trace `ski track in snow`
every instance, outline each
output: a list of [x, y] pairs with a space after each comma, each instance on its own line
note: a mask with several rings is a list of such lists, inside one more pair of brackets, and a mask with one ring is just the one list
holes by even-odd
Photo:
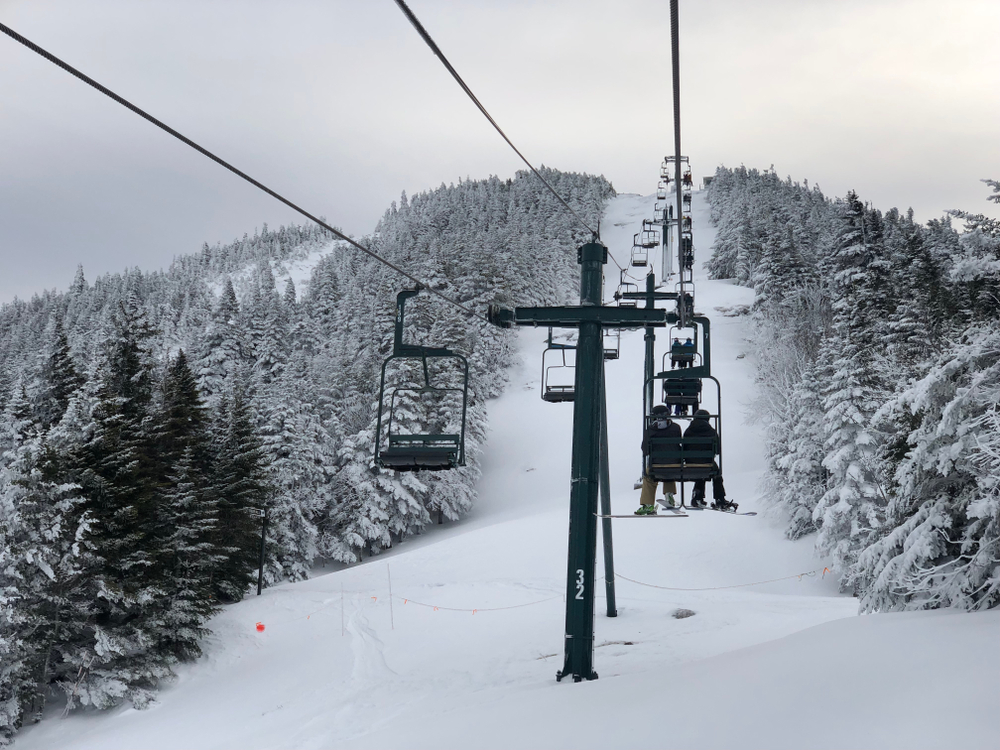
[[[572, 404], [543, 404], [538, 395], [544, 329], [522, 329], [518, 334], [523, 363], [513, 369], [507, 393], [490, 405], [491, 433], [483, 459], [479, 501], [466, 519], [429, 530], [373, 560], [296, 584], [281, 585], [226, 609], [215, 618], [202, 660], [183, 666], [154, 706], [143, 712], [124, 707], [109, 712], [79, 711], [61, 721], [54, 705], [42, 723], [21, 732], [18, 748], [399, 748], [590, 747], [821, 748], [852, 747], [996, 747], [992, 715], [1000, 701], [1000, 613], [925, 612], [856, 617], [857, 601], [839, 594], [833, 576], [795, 578], [761, 586], [709, 591], [663, 591], [617, 581], [618, 618], [606, 618], [603, 585], [598, 588], [595, 665], [601, 679], [587, 683], [554, 682], [562, 659]], [[729, 586], [823, 569], [808, 539], [790, 543], [767, 518], [703, 513], [684, 519], [614, 521], [615, 567], [623, 575], [656, 585], [690, 588]], [[747, 420], [755, 376], [741, 318], [724, 317], [716, 308], [752, 303], [753, 292], [698, 273], [696, 307], [713, 321], [713, 368], [723, 386], [725, 476], [728, 493], [745, 510], [765, 510], [756, 493], [764, 461], [761, 428]], [[632, 485], [640, 471], [642, 331], [623, 333], [621, 359], [607, 363], [610, 454], [613, 513], [629, 514], [639, 503]], [[605, 243], [624, 265], [642, 217], [652, 217], [653, 196], [622, 195], [610, 203], [602, 224]], [[713, 233], [702, 194], [695, 192], [693, 217], [698, 264], [708, 259]], [[609, 295], [617, 285], [618, 270], [610, 263], [605, 277]], [[389, 613], [387, 565], [396, 597]], [[677, 608], [693, 609], [694, 617], [673, 619]], [[658, 338], [658, 355], [666, 349], [665, 331]], [[598, 581], [604, 577], [598, 542]]]

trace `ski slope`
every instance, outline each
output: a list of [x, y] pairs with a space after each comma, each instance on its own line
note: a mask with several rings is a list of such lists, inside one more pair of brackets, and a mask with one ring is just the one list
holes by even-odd
[[[572, 404], [543, 404], [538, 393], [544, 330], [519, 332], [523, 364], [513, 372], [507, 392], [490, 405], [491, 430], [477, 505], [467, 519], [437, 528], [363, 564], [272, 589], [226, 609], [215, 618], [202, 661], [183, 667], [149, 710], [79, 711], [62, 720], [58, 706], [17, 739], [20, 748], [171, 748], [845, 748], [995, 748], [995, 711], [1000, 699], [1000, 612], [965, 614], [943, 611], [858, 617], [856, 600], [839, 594], [832, 576], [797, 574], [823, 570], [825, 561], [814, 558], [810, 541], [788, 542], [766, 518], [703, 512], [681, 519], [625, 519], [613, 521], [616, 571], [657, 588], [617, 581], [618, 618], [605, 617], [603, 588], [598, 589], [595, 665], [601, 679], [588, 683], [554, 682], [562, 657]], [[713, 363], [723, 387], [726, 488], [743, 510], [763, 510], [756, 489], [764, 465], [761, 429], [747, 419], [755, 375], [741, 320], [716, 310], [752, 302], [752, 292], [697, 274], [697, 308], [713, 320]], [[607, 363], [613, 513], [629, 514], [637, 507], [643, 344], [639, 331], [623, 334], [621, 359]], [[605, 243], [623, 264], [642, 217], [651, 217], [654, 198], [624, 195], [612, 201], [603, 222]], [[712, 236], [701, 194], [694, 194], [694, 224], [698, 263], [707, 259]], [[609, 263], [606, 282], [613, 290], [619, 274]], [[670, 616], [681, 607], [696, 612], [683, 620]]]

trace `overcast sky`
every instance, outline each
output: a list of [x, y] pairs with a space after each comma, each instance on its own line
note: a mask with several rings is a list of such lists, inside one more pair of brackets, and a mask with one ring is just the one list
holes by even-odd
[[[393, 199], [468, 177], [511, 176], [521, 164], [433, 57], [391, 0], [0, 0], [1, 21], [308, 209], [357, 235], [368, 233]], [[681, 0], [682, 136], [696, 176], [711, 174], [717, 165], [770, 167], [838, 196], [851, 189], [880, 208], [913, 207], [922, 221], [957, 207], [999, 215], [980, 179], [1000, 176], [1000, 0]], [[89, 278], [126, 267], [163, 268], [174, 256], [298, 218], [284, 207], [5, 36], [0, 39], [0, 302], [69, 283], [79, 262]], [[409, 4], [481, 100], [528, 158], [560, 169], [605, 174], [620, 192], [653, 192], [660, 162], [672, 145], [667, 0], [410, 0]]]

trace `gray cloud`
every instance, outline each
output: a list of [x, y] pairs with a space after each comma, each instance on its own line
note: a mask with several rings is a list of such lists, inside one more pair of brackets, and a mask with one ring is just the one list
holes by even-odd
[[[304, 2], [8, 0], [0, 3], [0, 19], [288, 196], [357, 235], [370, 231], [391, 200], [459, 178], [512, 174], [520, 164], [460, 92], [389, 0]], [[955, 0], [946, 6], [925, 1], [681, 0], [684, 142], [697, 174], [710, 174], [718, 164], [775, 167], [780, 174], [817, 183], [831, 196], [853, 189], [880, 208], [912, 206], [923, 220], [954, 206], [997, 213], [979, 179], [1000, 176], [1000, 87], [1000, 5], [990, 0]], [[206, 242], [226, 241], [262, 225], [296, 221], [286, 209], [5, 37], [0, 38], [0, 302], [69, 282], [79, 261], [90, 276], [132, 265], [154, 269]], [[655, 187], [657, 164], [672, 143], [669, 83], [669, 21], [664, 0], [505, 2], [413, 0], [411, 4], [462, 74], [530, 159], [564, 169], [604, 173], [622, 191], [649, 193]]]

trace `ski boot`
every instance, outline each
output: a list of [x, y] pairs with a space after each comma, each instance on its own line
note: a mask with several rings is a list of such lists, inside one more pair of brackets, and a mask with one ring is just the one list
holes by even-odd
[[653, 515], [657, 515], [657, 511], [655, 505], [640, 505], [639, 509], [638, 509], [633, 513], [638, 516]]
[[704, 498], [704, 497], [695, 496], [691, 498], [690, 504], [692, 508], [704, 508], [708, 505]]

